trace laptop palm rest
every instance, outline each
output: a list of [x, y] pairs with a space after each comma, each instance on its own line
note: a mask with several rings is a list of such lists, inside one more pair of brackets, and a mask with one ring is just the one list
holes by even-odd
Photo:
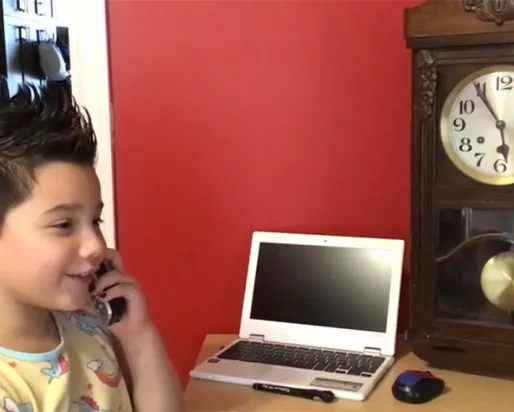
[[242, 362], [227, 360], [212, 359], [209, 361], [214, 363], [207, 363], [207, 368], [203, 369], [204, 374], [209, 372], [208, 365], [212, 365], [212, 372], [218, 375], [232, 376], [236, 375], [239, 379], [247, 379], [252, 382], [267, 380], [273, 372], [273, 368], [268, 365], [259, 363]]

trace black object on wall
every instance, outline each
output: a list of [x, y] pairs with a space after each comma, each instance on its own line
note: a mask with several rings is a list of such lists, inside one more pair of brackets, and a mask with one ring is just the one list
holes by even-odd
[[[0, 0], [2, 15], [2, 29], [0, 33], [0, 75], [5, 77], [7, 82], [6, 86], [10, 95], [15, 94], [19, 86], [27, 83], [42, 84], [46, 81], [46, 77], [41, 68], [38, 47], [41, 42], [57, 41], [57, 32], [61, 34], [68, 30], [61, 16], [57, 17], [57, 6], [60, 0]], [[5, 95], [1, 95], [0, 100], [4, 99]]]

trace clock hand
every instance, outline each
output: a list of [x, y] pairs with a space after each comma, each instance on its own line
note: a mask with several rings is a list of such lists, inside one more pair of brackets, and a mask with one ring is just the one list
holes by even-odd
[[484, 88], [483, 90], [478, 83], [473, 83], [476, 90], [478, 96], [482, 100], [484, 104], [495, 120], [496, 122], [495, 126], [500, 132], [502, 144], [497, 147], [497, 152], [503, 156], [507, 164], [508, 161], [508, 156], [510, 149], [508, 145], [506, 145], [505, 140], [504, 132], [506, 125], [504, 121], [499, 119], [486, 96]]
[[508, 163], [508, 157], [510, 148], [509, 147], [505, 142], [505, 137], [504, 133], [506, 125], [504, 121], [498, 121], [496, 125], [496, 126], [499, 130], [501, 135], [502, 144], [501, 145], [497, 147], [497, 152], [502, 155], [503, 155], [504, 158], [506, 163]]
[[496, 122], [496, 127], [499, 128], [498, 125], [500, 121], [486, 96], [485, 91], [481, 89], [479, 84], [477, 83], [473, 83], [475, 87], [477, 94], [477, 95], [482, 101], [494, 118]]

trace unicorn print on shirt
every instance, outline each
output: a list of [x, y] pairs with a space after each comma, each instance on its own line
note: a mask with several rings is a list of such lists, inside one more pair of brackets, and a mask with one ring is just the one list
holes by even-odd
[[79, 412], [111, 412], [111, 410], [109, 409], [100, 409], [100, 408], [97, 402], [92, 398], [88, 396], [81, 396], [78, 400], [73, 403], [78, 406], [78, 408]]
[[109, 336], [109, 335], [105, 327], [100, 320], [100, 319], [90, 314], [84, 310], [79, 310], [71, 312], [65, 312], [65, 317], [68, 321], [72, 318], [76, 320], [76, 324], [78, 329], [92, 336], [97, 335], [105, 336]]
[[15, 401], [8, 397], [4, 397], [3, 407], [6, 412], [33, 412], [34, 410], [33, 406], [29, 403], [23, 403], [17, 404]]
[[68, 362], [63, 355], [58, 355], [57, 359], [48, 361], [50, 363], [50, 367], [42, 368], [41, 373], [49, 377], [49, 383], [54, 379], [58, 379], [63, 375], [68, 372], [69, 368]]
[[118, 387], [122, 379], [122, 375], [117, 362], [115, 358], [109, 355], [104, 345], [101, 346], [106, 358], [110, 361], [108, 362], [112, 365], [110, 373], [107, 369], [103, 360], [99, 359], [93, 359], [87, 363], [87, 368], [93, 371], [99, 380], [104, 384], [112, 388]]

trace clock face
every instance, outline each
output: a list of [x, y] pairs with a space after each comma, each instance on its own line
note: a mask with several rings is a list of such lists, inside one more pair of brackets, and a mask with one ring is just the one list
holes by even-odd
[[458, 83], [449, 95], [444, 104], [441, 112], [440, 133], [443, 146], [449, 158], [460, 171], [479, 182], [494, 185], [508, 185], [514, 183], [514, 65], [512, 66], [495, 66], [480, 70], [471, 74]]

